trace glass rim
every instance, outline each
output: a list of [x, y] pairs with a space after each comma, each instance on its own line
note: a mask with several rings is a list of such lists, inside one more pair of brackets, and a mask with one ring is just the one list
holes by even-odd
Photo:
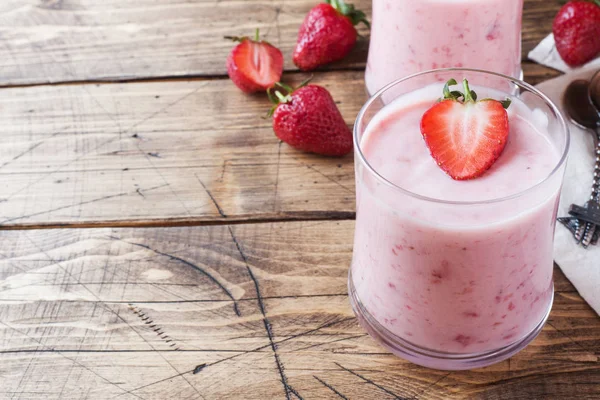
[[[377, 180], [390, 187], [414, 198], [424, 201], [432, 203], [455, 205], [477, 205], [499, 203], [520, 197], [532, 192], [537, 188], [541, 186], [558, 173], [563, 165], [566, 161], [570, 145], [570, 131], [563, 115], [558, 107], [542, 92], [533, 86], [519, 79], [502, 74], [479, 69], [465, 68], [447, 68], [428, 70], [413, 74], [407, 76], [396, 80], [386, 85], [374, 93], [365, 103], [361, 108], [355, 121], [353, 129], [354, 148], [359, 160]], [[466, 201], [444, 200], [418, 194], [404, 188], [392, 182], [380, 174], [366, 159], [359, 143], [359, 124], [363, 119], [366, 112], [375, 100], [379, 98], [390, 89], [398, 84], [420, 76], [453, 71], [464, 72], [473, 72], [502, 78], [511, 82], [533, 93], [542, 99], [555, 114], [565, 135], [565, 142], [564, 149], [559, 160], [553, 169], [544, 179], [533, 185], [516, 193], [507, 196], [485, 200], [477, 201]]]

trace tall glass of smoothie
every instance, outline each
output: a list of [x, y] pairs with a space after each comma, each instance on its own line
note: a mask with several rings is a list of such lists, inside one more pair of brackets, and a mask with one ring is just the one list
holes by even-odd
[[398, 79], [415, 73], [438, 68], [459, 67], [475, 68], [497, 72], [517, 78], [521, 73], [521, 26], [523, 6], [523, 0], [373, 0], [371, 38], [365, 78], [368, 92], [372, 94], [387, 84]]
[[[556, 106], [543, 94], [530, 85], [509, 76], [469, 69], [445, 69], [416, 74], [394, 82], [375, 94], [360, 111], [354, 129], [356, 172], [357, 209], [354, 250], [349, 279], [349, 290], [352, 307], [363, 327], [379, 342], [397, 355], [418, 364], [438, 369], [455, 370], [482, 367], [504, 360], [522, 349], [538, 335], [548, 317], [553, 300], [553, 241], [556, 215], [569, 143], [568, 127]], [[421, 117], [441, 98], [443, 84], [440, 80], [467, 78], [479, 98], [509, 98], [513, 101], [508, 110], [508, 135], [505, 148], [494, 164], [480, 177], [468, 180], [454, 180], [443, 171], [432, 157], [420, 131]]]

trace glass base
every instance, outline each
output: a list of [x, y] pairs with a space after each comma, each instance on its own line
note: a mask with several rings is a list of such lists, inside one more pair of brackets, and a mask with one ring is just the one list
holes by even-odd
[[360, 324], [369, 334], [373, 338], [395, 355], [419, 365], [440, 370], [466, 370], [488, 366], [509, 358], [520, 351], [536, 338], [541, 331], [549, 316], [552, 307], [554, 291], [552, 287], [552, 297], [547, 311], [541, 321], [532, 331], [522, 338], [507, 346], [492, 351], [468, 354], [439, 352], [420, 347], [409, 342], [392, 333], [378, 322], [366, 309], [357, 297], [350, 270], [348, 281], [349, 299], [353, 310]]

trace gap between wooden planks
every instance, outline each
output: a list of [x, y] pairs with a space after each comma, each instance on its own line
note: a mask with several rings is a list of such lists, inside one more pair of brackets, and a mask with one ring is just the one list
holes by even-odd
[[559, 270], [555, 268], [556, 296], [550, 320], [538, 338], [526, 349], [508, 361], [484, 369], [449, 373], [419, 367], [392, 356], [372, 341], [356, 323], [346, 297], [346, 278], [352, 250], [353, 221], [294, 222], [182, 228], [0, 231], [0, 398], [38, 399], [42, 392], [45, 399], [79, 399], [83, 392], [88, 399], [241, 398], [245, 399], [286, 398], [294, 399], [339, 398], [335, 391], [347, 398], [408, 399], [505, 399], [564, 398], [592, 399], [600, 397], [600, 386], [594, 384], [599, 373], [600, 321]]
[[[0, 229], [15, 229], [48, 227], [133, 226], [173, 225], [249, 221], [354, 218], [354, 175], [352, 154], [342, 158], [327, 158], [298, 152], [277, 140], [272, 131], [270, 120], [263, 118], [270, 105], [265, 97], [243, 95], [228, 79], [208, 80], [178, 80], [84, 85], [79, 84], [0, 89], [0, 177], [4, 185], [0, 198]], [[350, 126], [366, 98], [362, 71], [320, 72], [313, 80], [329, 89]], [[534, 64], [524, 64], [526, 77], [530, 82], [545, 79], [547, 70]], [[298, 83], [308, 74], [292, 73], [286, 75], [287, 82]]]
[[[114, 281], [118, 276], [120, 263], [141, 265], [141, 269], [133, 269], [145, 281], [130, 284], [143, 287], [135, 293], [144, 292], [144, 285], [166, 295], [169, 286], [177, 286], [177, 297], [185, 284], [175, 281], [189, 272], [176, 270], [172, 263], [195, 269], [183, 261], [189, 259], [172, 254], [181, 251], [177, 246], [193, 239], [205, 240], [211, 245], [201, 247], [202, 251], [218, 256], [221, 251], [212, 241], [213, 236], [227, 242], [227, 232], [223, 231], [224, 227], [207, 227], [203, 228], [179, 228], [173, 233], [169, 230], [157, 230], [148, 239], [148, 230], [124, 230], [125, 237], [131, 239], [143, 238], [140, 243], [130, 245], [133, 249], [110, 247], [107, 255], [102, 252], [105, 233], [115, 234], [113, 230], [101, 230], [79, 231], [67, 234], [63, 231], [27, 232], [0, 232], [3, 240], [12, 235], [17, 238], [3, 243], [25, 252], [10, 255], [10, 264], [18, 273], [7, 276], [10, 294], [23, 294], [30, 299], [42, 293], [51, 296], [38, 301], [5, 298], [11, 309], [3, 302], [0, 311], [20, 318], [3, 320], [11, 323], [1, 332], [12, 335], [6, 343], [18, 349], [0, 352], [3, 384], [0, 396], [24, 398], [78, 398], [82, 393], [87, 397], [105, 398], [113, 393], [124, 398], [157, 398], [195, 396], [202, 390], [210, 394], [221, 395], [219, 382], [230, 383], [222, 389], [225, 396], [241, 396], [245, 398], [266, 398], [287, 394], [292, 398], [300, 393], [307, 398], [334, 396], [367, 397], [377, 393], [380, 398], [418, 395], [422, 398], [469, 398], [482, 393], [499, 398], [529, 398], [541, 394], [570, 396], [570, 388], [590, 398], [597, 398], [595, 388], [586, 384], [594, 379], [596, 357], [593, 352], [587, 351], [590, 340], [593, 346], [597, 326], [593, 325], [590, 336], [581, 339], [578, 334], [582, 329], [573, 318], [584, 318], [578, 323], [588, 326], [589, 308], [568, 288], [557, 297], [557, 318], [552, 320], [554, 331], [548, 327], [537, 341], [544, 340], [541, 350], [558, 346], [565, 352], [548, 351], [548, 361], [535, 355], [545, 355], [544, 351], [537, 353], [538, 347], [531, 346], [523, 356], [533, 351], [534, 359], [501, 366], [481, 373], [435, 374], [401, 362], [384, 353], [379, 353], [356, 325], [348, 312], [346, 300], [340, 294], [280, 296], [251, 296], [239, 299], [239, 310], [243, 317], [249, 307], [250, 321], [232, 323], [221, 305], [228, 309], [232, 299], [194, 299], [185, 302], [176, 298], [162, 303], [142, 302], [130, 305], [127, 276], [125, 282]], [[107, 130], [103, 118], [87, 120], [88, 113], [95, 116], [98, 111], [92, 108], [107, 108], [104, 119], [121, 111], [119, 102], [105, 104], [96, 101], [94, 106], [90, 108], [90, 99], [79, 102], [91, 86], [72, 84], [82, 80], [108, 80], [123, 81], [143, 79], [154, 76], [199, 76], [218, 81], [224, 71], [222, 62], [231, 45], [221, 41], [219, 36], [196, 31], [196, 27], [210, 25], [197, 22], [203, 18], [214, 18], [217, 22], [216, 32], [223, 29], [215, 15], [224, 11], [211, 2], [176, 2], [163, 0], [118, 2], [85, 0], [70, 3], [59, 1], [43, 1], [36, 6], [14, 1], [3, 2], [1, 10], [11, 18], [4, 22], [1, 32], [10, 57], [4, 57], [5, 64], [1, 66], [6, 86], [24, 85], [68, 81], [72, 83], [58, 85], [66, 87], [66, 94], [75, 94], [72, 98], [47, 92], [47, 102], [60, 102], [43, 115], [57, 131], [57, 136], [73, 134], [77, 139], [60, 142], [57, 148], [51, 139], [51, 149], [44, 149], [41, 142], [11, 142], [10, 146], [30, 145], [22, 150], [28, 152], [39, 151], [44, 157], [58, 150], [55, 158], [65, 157], [65, 163], [82, 161], [87, 177], [58, 189], [62, 194], [55, 197], [47, 195], [64, 182], [60, 177], [50, 182], [43, 181], [62, 171], [50, 169], [41, 180], [29, 178], [25, 191], [34, 190], [34, 197], [23, 196], [17, 204], [21, 211], [29, 210], [30, 214], [14, 214], [18, 216], [31, 215], [28, 222], [14, 221], [3, 227], [12, 228], [53, 227], [62, 226], [83, 227], [98, 224], [132, 224], [205, 223], [213, 218], [218, 223], [265, 218], [254, 214], [234, 214], [241, 209], [238, 203], [245, 198], [233, 193], [234, 215], [224, 219], [218, 209], [204, 215], [189, 218], [189, 213], [185, 216], [147, 222], [144, 218], [127, 220], [123, 215], [130, 215], [140, 205], [128, 198], [115, 204], [115, 200], [129, 196], [128, 192], [114, 192], [116, 188], [123, 187], [123, 181], [106, 179], [87, 164], [95, 165], [100, 154], [92, 153], [92, 162], [85, 156], [74, 161], [76, 157], [69, 158], [71, 149], [78, 156], [100, 143]], [[265, 227], [276, 229], [282, 224], [259, 224], [233, 227], [232, 231], [240, 238], [241, 247], [229, 245], [224, 256], [237, 261], [238, 269], [244, 270], [239, 264], [247, 256], [235, 254], [242, 248], [250, 253], [249, 264], [260, 272], [266, 271], [266, 276], [259, 279], [259, 285], [265, 280], [269, 292], [277, 279], [297, 283], [276, 267], [257, 258], [261, 251], [256, 245], [253, 232], [264, 233]], [[274, 19], [266, 22], [264, 28], [284, 39], [282, 46], [288, 53], [296, 35], [284, 34], [286, 29], [293, 32], [312, 2], [288, 0], [257, 5], [252, 3], [250, 15], [264, 17], [274, 11]], [[527, 0], [524, 29], [525, 51], [549, 30], [538, 22], [542, 17], [546, 25], [558, 7], [556, 2]], [[280, 354], [280, 362], [287, 367], [285, 371], [287, 384], [283, 385], [275, 367], [275, 361], [260, 321], [266, 319], [258, 311], [258, 297], [264, 298], [266, 314], [273, 313], [269, 318]], [[214, 351], [206, 349], [172, 349], [173, 340], [165, 326], [184, 339], [177, 342], [192, 346], [198, 342], [204, 344], [208, 335], [202, 333], [215, 331], [222, 332], [224, 337], [216, 337], [231, 345], [232, 349], [220, 348]], [[340, 217], [351, 218], [354, 211], [342, 211], [338, 214], [319, 210], [314, 213], [294, 210], [291, 203], [283, 203], [291, 209], [270, 217], [283, 219]], [[20, 134], [30, 140], [38, 135], [43, 135], [39, 120], [23, 112], [20, 120], [27, 122], [27, 126], [15, 124]], [[362, 41], [349, 59], [331, 68], [359, 70], [364, 66], [366, 42]], [[15, 161], [29, 162], [34, 175], [46, 168], [42, 160], [21, 152], [10, 154], [9, 163], [14, 165]], [[552, 71], [526, 63], [525, 71], [540, 71], [529, 75], [529, 81], [533, 83], [553, 75]], [[67, 28], [58, 25], [48, 36], [39, 36], [37, 25], [53, 25], [58, 15], [68, 18]], [[198, 284], [198, 276], [193, 276], [193, 282], [183, 294], [193, 296], [199, 292], [213, 294], [204, 281]], [[188, 258], [202, 266], [204, 262], [226, 276], [225, 266], [203, 258], [197, 261], [195, 255]], [[283, 235], [290, 248], [296, 244], [296, 240], [325, 239], [309, 230], [310, 238]], [[231, 15], [242, 15], [247, 18], [248, 13], [230, 13], [236, 7], [249, 5], [243, 2], [221, 1], [222, 5]], [[122, 291], [122, 299], [113, 303], [97, 300], [95, 296]], [[345, 276], [339, 276], [339, 271], [345, 271], [349, 259], [344, 259], [334, 275], [339, 285], [345, 286]], [[252, 286], [246, 277], [244, 282], [231, 280], [233, 286], [252, 292]], [[189, 181], [169, 192], [160, 192], [159, 195], [178, 197]], [[223, 324], [242, 330], [242, 337], [229, 337], [230, 330], [223, 331]], [[70, 254], [65, 260], [52, 254], [58, 243], [51, 238], [59, 238], [58, 248]], [[117, 219], [111, 220], [101, 213], [106, 204], [116, 212]], [[189, 316], [198, 314], [197, 304], [210, 307], [202, 315], [205, 319], [201, 321]], [[136, 196], [145, 196], [147, 189], [158, 190], [162, 188], [140, 188], [131, 183]], [[151, 249], [146, 249], [149, 260], [135, 258], [136, 249], [142, 250], [152, 245]], [[13, 287], [21, 280], [37, 282], [31, 288]], [[72, 125], [66, 132], [59, 125], [65, 116]], [[342, 222], [342, 228], [347, 236], [352, 230], [351, 222]], [[64, 222], [65, 215], [72, 221], [82, 216], [90, 218], [80, 223]], [[202, 353], [202, 362], [196, 364], [196, 358], [190, 359], [189, 353]], [[312, 250], [306, 256], [309, 263], [318, 265], [323, 259], [311, 259]], [[164, 199], [157, 195], [153, 204], [141, 207], [149, 209]], [[89, 319], [80, 325], [73, 319], [73, 315]], [[119, 98], [128, 90], [120, 89], [110, 95]], [[92, 197], [98, 193], [103, 193], [107, 187], [111, 194], [106, 197]], [[321, 366], [324, 358], [330, 357], [334, 365]], [[346, 355], [347, 346], [356, 347], [356, 354]], [[265, 252], [267, 259], [282, 260], [271, 252]], [[364, 358], [368, 359], [373, 369], [363, 369]], [[117, 115], [112, 122], [127, 120], [128, 116]], [[147, 307], [159, 316], [148, 319]], [[304, 310], [316, 308], [319, 312], [306, 315]], [[344, 232], [325, 230], [326, 234], [340, 235]], [[33, 93], [29, 101], [33, 104], [34, 98], [45, 89]], [[547, 390], [561, 383], [569, 383], [574, 386], [558, 385], [559, 389]], [[123, 32], [135, 32], [131, 41]], [[178, 24], [164, 23], [173, 18], [178, 19]], [[211, 42], [207, 44], [197, 38], [208, 37]], [[168, 109], [155, 109], [150, 115], [155, 111], [167, 114]], [[26, 246], [29, 239], [33, 239], [33, 249]], [[41, 256], [41, 259], [27, 259], [27, 255]], [[165, 304], [184, 304], [170, 309]], [[130, 261], [114, 258], [134, 256]], [[351, 241], [351, 237], [344, 237], [346, 247]], [[333, 343], [328, 342], [329, 337], [340, 338]], [[140, 82], [139, 84], [159, 84], [162, 82]], [[319, 179], [330, 177], [327, 170]], [[122, 339], [128, 348], [119, 348]], [[166, 279], [164, 270], [174, 275]], [[241, 347], [256, 342], [257, 347]], [[67, 113], [69, 107], [80, 112]], [[177, 209], [176, 201], [167, 204]], [[564, 277], [558, 274], [559, 287]], [[193, 107], [187, 107], [186, 112], [196, 111]], [[173, 235], [173, 240], [165, 240], [165, 236]], [[577, 333], [576, 341], [571, 339], [573, 332]], [[529, 375], [532, 371], [539, 373], [533, 378]], [[472, 385], [473, 381], [481, 383], [477, 388]], [[87, 189], [83, 194], [77, 190], [83, 187]], [[167, 322], [157, 327], [156, 321]], [[35, 205], [26, 204], [33, 198]], [[163, 284], [165, 279], [176, 282]], [[7, 166], [3, 157], [0, 165]], [[187, 200], [178, 202], [185, 207]], [[225, 190], [223, 194], [228, 196], [232, 193]], [[22, 47], [11, 43], [25, 43]], [[85, 281], [96, 277], [99, 281]], [[58, 291], [54, 283], [60, 281]], [[323, 191], [318, 187], [312, 193]], [[200, 236], [192, 232], [201, 230]], [[247, 30], [245, 26], [238, 24], [241, 29]], [[165, 268], [165, 258], [170, 261]], [[132, 270], [128, 264], [127, 275]], [[331, 316], [343, 318], [330, 320]], [[323, 253], [332, 251], [330, 246]], [[85, 294], [92, 298], [85, 301]], [[21, 170], [17, 174], [28, 175]], [[284, 188], [284, 194], [292, 196]], [[285, 263], [296, 262], [283, 259]], [[207, 186], [209, 192], [215, 188]], [[64, 203], [65, 198], [73, 201]], [[35, 293], [27, 291], [37, 289]]]
[[[0, 225], [5, 227], [25, 224], [40, 225], [88, 224], [104, 221], [132, 220], [157, 222], [175, 218], [196, 221], [223, 219], [277, 219], [295, 212], [305, 216], [315, 211], [317, 218], [354, 211], [354, 182], [352, 156], [336, 159], [319, 157], [298, 152], [279, 142], [272, 132], [271, 122], [263, 118], [270, 106], [265, 96], [245, 96], [227, 80], [196, 81], [61, 86], [9, 89], [0, 90], [0, 105], [3, 109], [0, 142], [3, 150], [0, 162], [0, 175], [5, 186], [0, 197]], [[340, 108], [350, 124], [365, 97], [361, 72], [321, 73], [314, 81], [327, 87], [335, 94]], [[292, 82], [305, 78], [305, 74], [292, 74]]]
[[[3, 85], [51, 83], [68, 81], [119, 80], [169, 76], [225, 76], [224, 61], [233, 44], [222, 37], [226, 35], [251, 35], [258, 26], [265, 38], [281, 48], [286, 57], [286, 70], [296, 70], [290, 56], [296, 40], [298, 29], [308, 10], [315, 5], [316, 0], [263, 0], [259, 1], [213, 0], [190, 1], [186, 0], [48, 0], [3, 0], [0, 4], [1, 25], [0, 69]], [[550, 32], [553, 18], [564, 1], [558, 0], [525, 0], [523, 23], [523, 57]], [[328, 70], [365, 67], [368, 43], [365, 37], [345, 60], [327, 67]], [[371, 0], [352, 0], [357, 8], [364, 10], [371, 20]], [[368, 30], [361, 28], [361, 35], [368, 35]]]
[[[78, 0], [74, 4], [48, 0], [35, 7], [11, 1], [0, 6], [8, 18], [0, 29], [11, 56], [3, 59], [14, 64], [2, 65], [4, 86], [0, 93], [0, 104], [3, 108], [0, 133], [0, 176], [5, 184], [0, 199], [0, 229], [23, 229], [45, 227], [135, 226], [206, 224], [225, 222], [350, 218], [354, 216], [352, 156], [335, 161], [298, 153], [279, 143], [272, 133], [269, 122], [259, 118], [268, 107], [264, 98], [246, 98], [226, 80], [223, 62], [231, 45], [220, 38], [240, 14], [246, 22], [233, 25], [244, 30], [248, 21], [258, 21], [268, 39], [276, 38], [286, 54], [291, 52], [297, 27], [312, 3], [308, 0], [285, 0], [260, 3], [227, 1], [194, 3], [166, 0], [136, 0], [129, 2]], [[362, 39], [348, 59], [327, 67], [331, 72], [320, 72], [314, 82], [329, 87], [350, 126], [365, 98], [362, 76], [369, 41]], [[524, 54], [545, 35], [560, 1], [526, 0], [523, 27]], [[525, 78], [532, 84], [553, 76], [558, 72], [524, 61]], [[285, 79], [297, 83], [306, 74], [288, 73]], [[369, 0], [359, 0], [355, 5], [370, 12]], [[93, 82], [110, 79], [125, 83], [102, 85]], [[43, 35], [39, 34], [40, 21], [46, 21]], [[54, 25], [58, 16], [65, 26]], [[12, 41], [13, 36], [27, 40]]]

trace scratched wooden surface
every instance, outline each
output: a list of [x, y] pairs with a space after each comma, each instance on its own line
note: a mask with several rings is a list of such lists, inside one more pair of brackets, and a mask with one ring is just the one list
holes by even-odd
[[[213, 80], [182, 80], [156, 82], [22, 87], [0, 89], [0, 174], [4, 187], [0, 195], [0, 226], [50, 226], [139, 225], [234, 220], [238, 221], [283, 219], [348, 218], [354, 214], [354, 175], [352, 155], [337, 159], [306, 155], [280, 143], [273, 133], [270, 120], [263, 119], [270, 106], [265, 96], [245, 96], [226, 79]], [[314, 81], [330, 90], [348, 124], [352, 123], [366, 97], [362, 71], [337, 71], [315, 75]], [[529, 81], [541, 81], [549, 70], [527, 63], [525, 72]], [[289, 82], [301, 82], [308, 74], [289, 74]]]
[[77, 399], [83, 392], [87, 398], [164, 399], [168, 398], [249, 399], [296, 398], [306, 399], [341, 398], [335, 391], [350, 399], [533, 399], [600, 398], [599, 374], [600, 318], [583, 302], [563, 275], [556, 269], [556, 298], [550, 321], [530, 347], [507, 362], [470, 372], [441, 372], [415, 366], [391, 356], [366, 336], [354, 319], [346, 294], [347, 270], [352, 252], [353, 221], [304, 221], [292, 222], [169, 228], [120, 228], [0, 231], [3, 250], [0, 266], [3, 281], [0, 290], [0, 396], [24, 399]]
[[[124, 80], [157, 77], [221, 76], [225, 73], [224, 61], [232, 45], [222, 38], [226, 35], [250, 35], [258, 26], [267, 39], [281, 48], [286, 57], [286, 69], [295, 69], [290, 60], [299, 25], [309, 8], [315, 4], [315, 0], [126, 0], [1, 0], [0, 5], [0, 55], [0, 82], [24, 84], [90, 80]], [[560, 0], [527, 0], [523, 30], [524, 40], [524, 55], [551, 30], [551, 22]], [[349, 58], [326, 69], [351, 68], [364, 68], [368, 41], [363, 39]], [[370, 16], [370, 0], [354, 0], [354, 4]]]
[[[43, 86], [0, 90], [0, 141], [7, 141], [0, 160], [0, 175], [5, 187], [0, 196], [0, 225], [127, 223], [142, 223], [181, 220], [188, 222], [229, 218], [238, 220], [295, 217], [321, 218], [336, 215], [349, 216], [354, 212], [354, 176], [352, 155], [337, 159], [306, 155], [280, 143], [273, 133], [270, 120], [264, 118], [270, 106], [266, 98], [245, 96], [227, 80], [195, 80], [190, 81], [89, 85]], [[365, 98], [363, 73], [350, 71], [316, 76], [315, 81], [329, 88], [350, 125]], [[301, 79], [307, 75], [299, 74], [293, 78]]]
[[[11, 87], [0, 90], [0, 176], [5, 188], [0, 194], [0, 225], [6, 228], [51, 226], [136, 226], [217, 221], [346, 218], [354, 216], [353, 156], [335, 160], [304, 155], [280, 144], [264, 116], [270, 106], [264, 96], [245, 96], [225, 78], [224, 60], [232, 45], [221, 39], [225, 33], [242, 35], [257, 23], [270, 40], [281, 45], [286, 55], [291, 53], [298, 25], [314, 0], [218, 1], [144, 0], [119, 1], [91, 0], [7, 0], [0, 5], [0, 70], [0, 85], [37, 84], [33, 87]], [[363, 69], [369, 40], [364, 38], [350, 58], [315, 76], [315, 82], [329, 87], [349, 125], [365, 100]], [[523, 27], [525, 53], [550, 30], [550, 22], [558, 7], [558, 1], [527, 0]], [[117, 80], [177, 76], [185, 78], [131, 83], [39, 85], [48, 82], [73, 82], [106, 79]], [[556, 71], [531, 63], [524, 63], [525, 77], [532, 84], [557, 75]], [[290, 72], [284, 76], [289, 83], [299, 82], [308, 75]], [[370, 13], [369, 0], [362, 0], [356, 3]]]
[[[0, 193], [0, 399], [493, 399], [600, 399], [600, 320], [555, 267], [556, 298], [550, 320], [538, 338], [520, 354], [496, 366], [468, 372], [441, 372], [418, 367], [390, 355], [361, 331], [349, 307], [345, 289], [354, 227], [353, 156], [331, 159], [302, 154], [277, 141], [264, 114], [269, 105], [264, 97], [242, 95], [225, 77], [224, 60], [231, 46], [221, 36], [249, 34], [256, 26], [287, 55], [285, 80], [294, 83], [306, 78], [289, 61], [298, 25], [314, 0], [2, 0], [0, 6], [0, 180], [4, 186]], [[361, 39], [350, 57], [315, 74], [315, 82], [329, 87], [349, 126], [365, 98], [363, 73], [369, 38]], [[523, 33], [524, 55], [550, 31], [552, 18], [564, 0], [526, 0]], [[525, 79], [534, 84], [557, 75], [556, 71], [524, 61]], [[370, 15], [370, 0], [354, 1]]]

